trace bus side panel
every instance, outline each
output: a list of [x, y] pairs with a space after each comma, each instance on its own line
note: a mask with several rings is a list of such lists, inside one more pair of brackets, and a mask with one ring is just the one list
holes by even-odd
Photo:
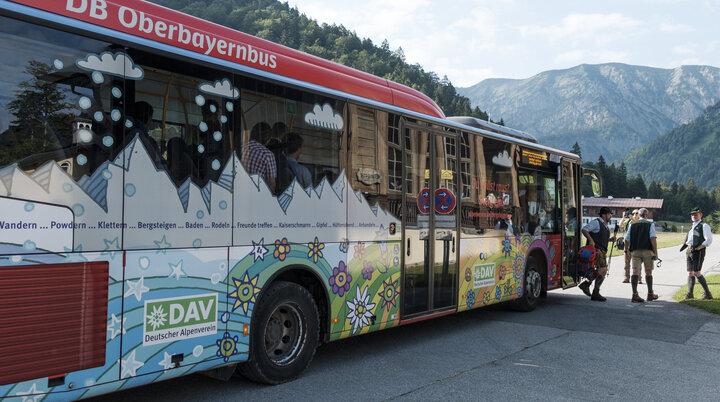
[[545, 247], [549, 262], [548, 261], [547, 278], [547, 290], [562, 288], [562, 273], [561, 264], [562, 262], [561, 234], [555, 235], [546, 235], [544, 241]]
[[[106, 324], [89, 332], [83, 332], [80, 341], [100, 336], [105, 339], [104, 364], [96, 367], [70, 372], [58, 372], [51, 375], [55, 384], [49, 384], [50, 379], [46, 377], [0, 386], [0, 399], [6, 397], [17, 397], [30, 398], [30, 395], [50, 393], [61, 400], [77, 399], [86, 396], [90, 392], [97, 394], [109, 392], [118, 388], [118, 360], [120, 356], [121, 338], [127, 327], [120, 312], [123, 298], [123, 281], [122, 252], [83, 253], [16, 255], [8, 257], [0, 257], [0, 266], [21, 268], [29, 265], [55, 267], [76, 266], [79, 270], [85, 263], [100, 263], [107, 262], [107, 296], [101, 300], [87, 296], [82, 303], [82, 309], [59, 312], [56, 318], [42, 318], [38, 323], [45, 338], [45, 350], [41, 350], [43, 355], [41, 364], [50, 368], [57, 367], [57, 363], [49, 364], [50, 359], [56, 359], [62, 350], [52, 345], [68, 344], [67, 338], [80, 331], [78, 325], [83, 325], [97, 313], [99, 305], [105, 307], [101, 310], [106, 312]], [[57, 304], [63, 304], [84, 296], [71, 290], [78, 287], [76, 283], [63, 284], [64, 277], [57, 277], [56, 285], [66, 287], [67, 291], [57, 300]], [[33, 293], [17, 297], [15, 301], [20, 309], [31, 306], [38, 297], [47, 297], [49, 291], [41, 294]], [[26, 343], [23, 347], [29, 348], [24, 358], [31, 356], [34, 346]], [[0, 370], [16, 370], [11, 366], [3, 366]], [[28, 333], [28, 342], [37, 335]], [[47, 311], [58, 310], [49, 305]], [[82, 285], [83, 292], [90, 286]]]
[[526, 233], [516, 237], [508, 235], [498, 237], [491, 232], [487, 236], [465, 237], [460, 241], [460, 271], [459, 300], [458, 311], [463, 311], [519, 298], [522, 294], [526, 259], [528, 252], [539, 240]]

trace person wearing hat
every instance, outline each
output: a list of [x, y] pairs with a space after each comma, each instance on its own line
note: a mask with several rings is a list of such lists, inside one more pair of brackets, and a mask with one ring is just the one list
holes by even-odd
[[[632, 210], [628, 208], [624, 212], [623, 217], [618, 225], [618, 226], [628, 234], [630, 225], [639, 219], [639, 212], [637, 208]], [[623, 283], [630, 283], [631, 252], [626, 251], [624, 255], [624, 278]], [[624, 240], [622, 237], [617, 241], [618, 249], [624, 249]], [[642, 284], [642, 280], [643, 279], [639, 278], [639, 283]]]
[[[606, 298], [600, 295], [599, 291], [602, 283], [607, 272], [607, 263], [606, 256], [609, 242], [616, 239], [610, 237], [610, 231], [608, 224], [612, 216], [611, 210], [606, 207], [602, 207], [599, 212], [599, 217], [591, 221], [583, 227], [581, 231], [587, 240], [587, 244], [595, 247], [598, 253], [597, 274], [591, 278], [585, 278], [578, 286], [582, 291], [594, 301], [606, 301]], [[588, 290], [592, 281], [596, 282], [592, 293]]]
[[652, 274], [653, 264], [658, 255], [656, 234], [654, 222], [647, 221], [648, 211], [645, 207], [638, 210], [640, 219], [632, 223], [626, 235], [624, 248], [626, 253], [629, 251], [631, 255], [632, 261], [633, 274], [631, 278], [632, 290], [633, 293], [631, 301], [641, 303], [645, 301], [638, 295], [637, 288], [639, 278], [642, 264], [645, 268], [645, 277], [648, 290], [647, 301], [658, 300], [658, 295], [654, 294], [652, 287], [653, 285], [653, 278]]
[[686, 248], [687, 267], [688, 275], [688, 286], [687, 293], [683, 300], [692, 299], [693, 295], [694, 286], [696, 278], [703, 288], [704, 292], [699, 299], [704, 300], [713, 299], [705, 279], [701, 272], [704, 259], [706, 253], [706, 249], [712, 242], [712, 235], [710, 226], [702, 221], [702, 211], [699, 207], [695, 207], [690, 213], [693, 224], [688, 234], [685, 244], [681, 249], [681, 251]]

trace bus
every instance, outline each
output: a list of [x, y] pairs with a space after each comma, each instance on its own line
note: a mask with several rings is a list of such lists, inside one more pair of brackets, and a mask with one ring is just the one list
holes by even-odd
[[252, 380], [272, 384], [293, 380], [307, 368], [319, 344], [507, 301], [522, 310], [532, 310], [548, 290], [574, 286], [581, 275], [574, 258], [578, 248], [582, 169], [577, 155], [539, 145], [530, 134], [471, 118], [448, 118], [429, 97], [408, 87], [260, 39], [147, 2], [136, 0], [1, 0], [0, 5], [0, 305], [0, 398], [64, 400], [86, 398], [197, 372], [229, 377], [236, 370]]

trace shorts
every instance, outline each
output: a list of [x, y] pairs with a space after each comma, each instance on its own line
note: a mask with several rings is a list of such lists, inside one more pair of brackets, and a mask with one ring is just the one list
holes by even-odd
[[686, 253], [687, 261], [687, 272], [697, 272], [701, 271], [705, 256], [706, 252], [705, 248], [696, 251], [692, 251], [691, 248], [688, 248]]
[[597, 268], [599, 269], [607, 267], [607, 263], [606, 252], [608, 251], [602, 251], [604, 250], [597, 249], [598, 257], [597, 255], [596, 264]]
[[646, 276], [652, 275], [653, 265], [653, 261], [654, 253], [652, 250], [640, 249], [631, 252], [632, 257], [632, 261], [633, 275], [640, 275], [642, 266], [644, 263], [645, 271]]

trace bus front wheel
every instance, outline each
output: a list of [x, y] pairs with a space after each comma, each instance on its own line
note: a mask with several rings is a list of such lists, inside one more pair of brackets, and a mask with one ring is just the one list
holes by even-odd
[[313, 296], [304, 288], [292, 282], [276, 282], [270, 286], [256, 303], [250, 330], [249, 358], [247, 362], [238, 366], [239, 372], [245, 377], [253, 381], [269, 384], [277, 384], [289, 381], [297, 377], [307, 368], [315, 353], [319, 338], [319, 315]]
[[526, 263], [523, 294], [521, 298], [517, 300], [516, 306], [519, 311], [533, 311], [538, 304], [542, 291], [542, 276], [538, 263], [534, 257], [528, 255]]

